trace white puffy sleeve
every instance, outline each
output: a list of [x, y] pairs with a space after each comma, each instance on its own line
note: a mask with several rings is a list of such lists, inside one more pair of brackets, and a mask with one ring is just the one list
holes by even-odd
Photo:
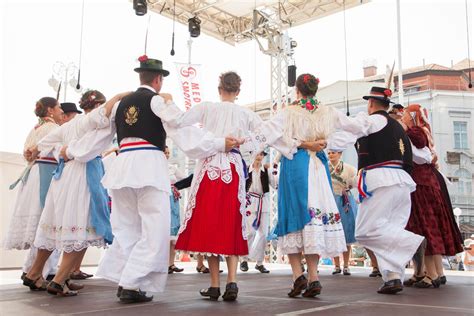
[[63, 140], [64, 128], [59, 127], [53, 130], [40, 140], [37, 145], [40, 156], [47, 156], [53, 154], [57, 160], [59, 157], [59, 151], [63, 144]]
[[411, 145], [413, 157], [413, 162], [419, 165], [426, 164], [430, 164], [432, 160], [432, 153], [428, 147], [426, 146], [422, 148], [418, 148], [412, 144]]
[[387, 125], [387, 119], [381, 115], [369, 115], [365, 112], [360, 112], [354, 117], [349, 117], [339, 111], [335, 111], [339, 114], [335, 124], [336, 131], [332, 133], [328, 138], [328, 143], [327, 147], [329, 150], [342, 151], [356, 142], [358, 138], [370, 135], [379, 131]]
[[267, 121], [262, 121], [257, 114], [253, 113], [258, 119], [254, 118], [254, 128], [249, 132], [249, 136], [245, 139], [245, 144], [240, 148], [246, 151], [252, 152], [254, 156], [259, 152], [263, 151], [266, 146], [270, 146], [276, 149], [283, 155], [289, 159], [293, 159], [293, 154], [297, 151], [297, 147], [302, 143], [294, 139], [290, 139], [284, 136], [285, 119], [286, 119], [284, 111], [279, 111], [274, 117]]

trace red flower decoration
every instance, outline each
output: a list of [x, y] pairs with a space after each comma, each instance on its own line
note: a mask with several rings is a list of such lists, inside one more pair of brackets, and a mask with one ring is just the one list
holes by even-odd
[[308, 101], [307, 100], [306, 106], [305, 104], [307, 110], [311, 111], [315, 109], [315, 106], [310, 103], [312, 102]]
[[251, 211], [247, 210], [246, 212], [246, 216], [250, 216], [251, 215]]
[[147, 55], [143, 55], [139, 57], [138, 60], [138, 61], [142, 62], [146, 62], [148, 59]]
[[384, 92], [384, 94], [386, 97], [390, 97], [392, 95], [392, 91], [389, 89], [385, 89]]
[[316, 78], [315, 80], [318, 85], [320, 81], [319, 78]]
[[311, 79], [310, 75], [304, 75], [303, 80], [303, 81], [305, 84], [309, 82], [308, 81]]

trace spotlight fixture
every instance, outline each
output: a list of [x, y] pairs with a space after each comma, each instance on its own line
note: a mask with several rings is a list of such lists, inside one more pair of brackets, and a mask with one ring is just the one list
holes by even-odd
[[201, 21], [196, 15], [195, 17], [188, 19], [188, 24], [189, 28], [188, 29], [191, 37], [198, 37], [200, 34], [200, 25]]
[[147, 12], [147, 4], [146, 0], [133, 0], [133, 8], [135, 11], [136, 15], [141, 16], [145, 15]]

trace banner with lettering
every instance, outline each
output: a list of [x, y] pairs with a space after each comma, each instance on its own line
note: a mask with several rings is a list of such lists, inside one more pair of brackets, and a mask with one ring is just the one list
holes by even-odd
[[202, 102], [201, 85], [201, 65], [195, 64], [179, 63], [175, 63], [183, 94], [185, 109], [188, 110], [193, 106], [197, 104]]

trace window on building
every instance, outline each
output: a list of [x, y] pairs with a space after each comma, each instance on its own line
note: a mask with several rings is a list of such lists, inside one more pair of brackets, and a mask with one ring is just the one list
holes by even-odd
[[472, 174], [466, 169], [462, 168], [457, 170], [454, 174], [457, 177], [458, 181], [456, 182], [458, 194], [461, 195], [471, 195], [472, 191]]
[[454, 127], [454, 148], [457, 149], [468, 149], [468, 137], [467, 126], [467, 122], [453, 121]]

